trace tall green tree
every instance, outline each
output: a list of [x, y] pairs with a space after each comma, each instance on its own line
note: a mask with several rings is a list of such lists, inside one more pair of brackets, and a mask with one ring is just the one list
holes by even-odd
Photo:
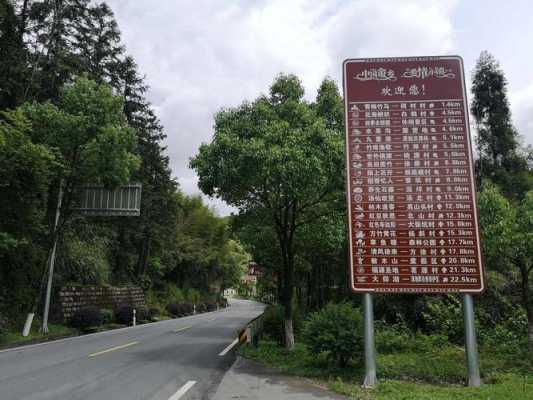
[[320, 205], [331, 200], [332, 192], [342, 185], [343, 151], [342, 138], [334, 131], [327, 128], [324, 119], [319, 117], [312, 106], [303, 100], [304, 90], [298, 78], [292, 75], [279, 75], [271, 86], [269, 97], [262, 96], [252, 103], [245, 103], [238, 107], [221, 111], [215, 116], [215, 132], [211, 143], [202, 145], [197, 155], [191, 161], [191, 165], [198, 173], [200, 187], [204, 193], [221, 198], [243, 212], [257, 212], [264, 216], [264, 223], [271, 226], [276, 234], [281, 262], [281, 275], [285, 325], [285, 343], [287, 348], [294, 348], [294, 336], [292, 316], [293, 298], [295, 283], [295, 242], [301, 227], [319, 217]]
[[476, 162], [476, 174], [479, 185], [484, 179], [489, 179], [502, 187], [505, 193], [510, 196], [516, 195], [521, 196], [531, 187], [531, 178], [527, 160], [520, 146], [520, 137], [512, 123], [511, 114], [507, 94], [507, 81], [499, 64], [492, 55], [487, 52], [482, 52], [478, 60], [473, 74], [472, 91], [474, 97], [471, 106], [471, 111], [476, 123], [478, 160]]
[[46, 255], [45, 249], [47, 234], [45, 219], [48, 195], [51, 182], [58, 166], [55, 152], [46, 146], [32, 143], [30, 139], [31, 122], [18, 110], [3, 114], [0, 123], [0, 182], [0, 300], [0, 310], [15, 318], [25, 312], [28, 304], [32, 302], [35, 296], [35, 291], [39, 286], [38, 278], [42, 268], [42, 262]]
[[[58, 193], [50, 198], [58, 201], [49, 201], [50, 227], [50, 252], [54, 253], [57, 242], [64, 226], [71, 217], [77, 188], [82, 185], [100, 183], [110, 187], [126, 183], [139, 164], [139, 158], [133, 152], [135, 148], [135, 133], [129, 126], [123, 113], [123, 102], [121, 98], [113, 95], [109, 87], [97, 84], [86, 78], [80, 78], [73, 83], [63, 88], [57, 105], [50, 103], [25, 103], [15, 111], [6, 114], [8, 121], [14, 120], [13, 116], [19, 112], [30, 124], [28, 131], [33, 143], [44, 146], [54, 151], [59, 167], [53, 181]], [[47, 306], [43, 323], [43, 331], [47, 333]]]
[[489, 184], [485, 184], [480, 194], [478, 202], [480, 211], [480, 224], [482, 229], [484, 254], [489, 261], [489, 267], [501, 273], [510, 283], [516, 282], [516, 292], [520, 293], [520, 299], [526, 313], [528, 321], [528, 330], [529, 346], [533, 351], [533, 191], [529, 191], [518, 205], [515, 205], [503, 196], [496, 186]]
[[13, 4], [8, 0], [0, 0], [0, 100], [0, 110], [8, 108], [14, 108], [22, 101], [23, 93], [23, 87], [26, 76], [24, 63], [26, 55], [25, 48], [19, 34], [19, 22]]

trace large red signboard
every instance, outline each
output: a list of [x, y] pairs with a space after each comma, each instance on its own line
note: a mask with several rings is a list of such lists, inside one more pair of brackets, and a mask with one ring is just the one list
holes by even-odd
[[472, 156], [462, 58], [454, 56], [446, 57], [432, 57], [361, 59], [345, 60], [344, 65], [344, 90], [346, 121], [347, 192], [350, 242], [351, 279], [352, 289], [357, 292], [418, 293], [471, 292], [483, 292], [484, 286], [473, 177]]

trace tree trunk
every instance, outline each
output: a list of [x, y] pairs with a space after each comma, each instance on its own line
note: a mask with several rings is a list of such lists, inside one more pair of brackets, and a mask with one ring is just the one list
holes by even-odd
[[528, 342], [530, 351], [533, 352], [533, 306], [532, 308], [530, 304], [527, 308], [528, 329]]

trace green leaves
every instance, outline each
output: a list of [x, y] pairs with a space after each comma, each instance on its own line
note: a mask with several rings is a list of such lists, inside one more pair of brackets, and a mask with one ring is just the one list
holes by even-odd
[[355, 308], [350, 303], [344, 303], [336, 304], [330, 303], [321, 310], [310, 315], [304, 326], [303, 335], [304, 341], [311, 352], [316, 355], [323, 353], [329, 358], [337, 361], [340, 366], [346, 366], [350, 359], [358, 359], [362, 357], [363, 339], [363, 324], [360, 310]]
[[332, 131], [326, 128], [324, 121], [313, 110], [311, 106], [301, 100], [303, 93], [296, 77], [281, 75], [271, 87], [271, 100], [261, 97], [251, 104], [246, 103], [235, 109], [222, 110], [215, 118], [215, 133], [211, 144], [201, 146], [198, 155], [191, 160], [191, 167], [198, 171], [200, 188], [207, 194], [219, 196], [230, 204], [247, 211], [257, 208], [267, 208], [274, 210], [286, 208], [288, 204], [304, 205], [318, 200], [318, 196], [341, 185], [343, 160], [342, 155], [342, 139]]
[[31, 124], [30, 132], [34, 142], [39, 143], [57, 151], [67, 180], [77, 185], [102, 183], [110, 187], [127, 183], [131, 175], [139, 166], [139, 158], [134, 153], [136, 145], [136, 137], [134, 131], [128, 127], [123, 111], [122, 99], [113, 95], [109, 87], [100, 85], [83, 77], [63, 89], [57, 106], [49, 102], [43, 104], [35, 103], [27, 103], [20, 107], [20, 112]]

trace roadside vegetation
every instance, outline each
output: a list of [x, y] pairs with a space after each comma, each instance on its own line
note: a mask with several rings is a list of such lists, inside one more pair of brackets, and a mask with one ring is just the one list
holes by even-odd
[[[250, 248], [255, 260], [264, 266], [265, 272], [258, 284], [260, 298], [274, 303], [266, 314], [265, 327], [266, 335], [258, 348], [248, 347], [242, 349], [242, 354], [290, 374], [314, 378], [340, 393], [363, 399], [533, 399], [533, 168], [533, 147], [525, 145], [513, 125], [506, 93], [506, 80], [498, 62], [488, 52], [482, 52], [473, 74], [471, 109], [477, 132], [475, 170], [478, 192], [477, 197], [486, 276], [486, 291], [475, 299], [476, 326], [479, 344], [483, 385], [480, 389], [464, 388], [466, 375], [462, 303], [459, 295], [377, 295], [374, 302], [379, 383], [375, 390], [364, 391], [360, 387], [363, 376], [362, 349], [361, 298], [348, 291], [347, 275], [346, 220], [342, 184], [299, 215], [287, 213], [282, 209], [268, 210], [259, 190], [264, 186], [250, 185], [256, 192], [252, 203], [239, 203], [232, 193], [224, 192], [224, 174], [214, 176], [200, 162], [217, 165], [216, 152], [230, 143], [234, 152], [242, 151], [243, 159], [234, 154], [237, 163], [247, 161], [247, 146], [257, 146], [257, 141], [270, 140], [264, 133], [278, 123], [279, 114], [265, 114], [253, 131], [246, 129], [246, 116], [262, 115], [268, 107], [287, 109], [310, 109], [316, 123], [343, 137], [342, 100], [334, 82], [326, 79], [319, 88], [315, 102], [310, 103], [297, 95], [303, 93], [300, 81], [295, 76], [281, 76], [274, 80], [266, 107], [264, 96], [233, 110], [224, 110], [221, 121], [232, 112], [243, 123], [223, 133], [234, 132], [226, 142], [220, 134], [208, 145], [201, 149], [196, 163], [200, 176], [204, 175], [206, 193], [216, 193], [242, 207], [240, 214], [232, 219], [232, 226], [240, 240]], [[296, 220], [290, 257], [294, 257], [294, 276], [288, 275], [282, 261], [287, 253], [280, 241], [280, 226], [266, 222], [265, 215], [291, 216]], [[285, 112], [280, 115], [285, 122], [284, 141], [291, 149], [281, 153], [292, 162], [304, 150], [299, 147], [301, 130], [296, 113]], [[292, 185], [290, 169], [275, 168], [262, 173], [281, 187]], [[277, 194], [289, 204], [300, 204], [281, 192]], [[293, 329], [294, 341], [285, 327], [288, 320]], [[286, 297], [287, 287], [292, 281], [291, 297]], [[335, 174], [344, 175], [341, 164]], [[330, 153], [323, 151], [322, 156], [328, 158]]]
[[[392, 326], [381, 321], [377, 323], [376, 331], [377, 363], [379, 384], [376, 389], [366, 390], [361, 388], [364, 371], [362, 340], [362, 317], [360, 309], [348, 303], [328, 305], [299, 323], [301, 333], [292, 352], [279, 345], [282, 317], [275, 306], [266, 312], [264, 336], [257, 347], [247, 346], [240, 349], [242, 356], [258, 361], [287, 374], [310, 378], [336, 392], [347, 395], [354, 399], [513, 399], [533, 399], [533, 355], [528, 351], [526, 337], [513, 334], [510, 326], [503, 325], [490, 332], [480, 331], [480, 354], [483, 385], [479, 388], [464, 388], [466, 369], [464, 348], [455, 337], [457, 330], [461, 330], [461, 326], [451, 323], [430, 334], [420, 331], [414, 331], [403, 325]], [[521, 321], [522, 331], [525, 331], [525, 320]], [[428, 319], [440, 316], [428, 315]]]
[[[130, 305], [125, 304], [114, 309], [101, 309], [89, 307], [77, 311], [66, 324], [50, 324], [50, 334], [42, 334], [39, 329], [40, 324], [37, 320], [27, 337], [23, 337], [20, 329], [9, 328], [7, 324], [0, 337], [0, 349], [45, 341], [121, 328], [133, 325], [133, 312], [134, 308]], [[227, 299], [220, 296], [205, 295], [194, 289], [183, 291], [170, 284], [166, 291], [158, 294], [150, 293], [151, 306], [138, 308], [135, 309], [136, 324], [140, 325], [148, 323], [183, 317], [201, 313], [220, 310], [229, 306]], [[160, 304], [167, 304], [163, 309]]]
[[[127, 54], [112, 9], [103, 2], [86, 0], [44, 1], [0, 1], [0, 171], [0, 342], [14, 342], [22, 330], [27, 313], [36, 312], [36, 329], [41, 323], [48, 259], [57, 240], [54, 290], [65, 285], [135, 285], [144, 289], [150, 319], [181, 314], [193, 304], [199, 309], [212, 309], [224, 288], [237, 286], [251, 255], [232, 234], [228, 219], [220, 217], [202, 201], [201, 197], [184, 195], [172, 173], [164, 141], [166, 134], [146, 96], [148, 88], [133, 58]], [[142, 184], [141, 216], [137, 217], [87, 217], [76, 213], [76, 191], [79, 186], [101, 184], [110, 189], [130, 182]], [[84, 310], [85, 314], [73, 322], [63, 321], [54, 312], [52, 324], [74, 323], [82, 330], [98, 330], [101, 310]], [[103, 311], [103, 325], [126, 323], [116, 320], [117, 310]], [[58, 229], [53, 228], [60, 186], [64, 192]]]

